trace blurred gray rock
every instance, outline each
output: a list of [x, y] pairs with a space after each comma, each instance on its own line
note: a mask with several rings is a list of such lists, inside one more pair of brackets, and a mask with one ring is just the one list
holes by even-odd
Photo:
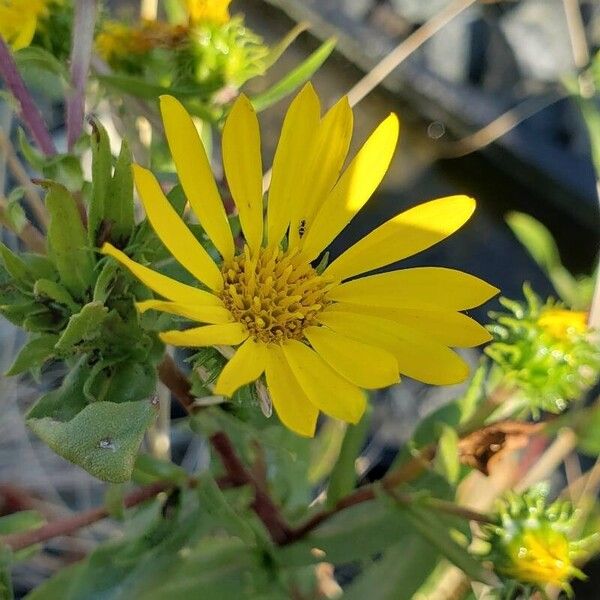
[[392, 4], [398, 13], [405, 18], [415, 23], [421, 23], [427, 20], [437, 13], [453, 0], [391, 0]]
[[515, 56], [523, 75], [542, 81], [554, 81], [574, 68], [568, 30], [562, 0], [523, 0], [501, 18], [500, 26], [514, 51]]

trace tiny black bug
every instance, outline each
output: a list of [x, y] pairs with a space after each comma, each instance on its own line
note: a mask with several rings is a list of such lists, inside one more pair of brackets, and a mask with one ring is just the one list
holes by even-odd
[[302, 238], [305, 233], [306, 227], [306, 220], [304, 219], [302, 219], [299, 224], [298, 231], [299, 237]]

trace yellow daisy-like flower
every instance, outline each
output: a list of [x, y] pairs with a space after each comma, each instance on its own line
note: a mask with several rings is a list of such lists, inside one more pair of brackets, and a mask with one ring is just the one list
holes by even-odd
[[51, 0], [0, 0], [0, 35], [11, 47], [15, 51], [29, 46], [34, 37], [39, 17], [46, 16], [48, 9], [48, 5]]
[[148, 217], [158, 236], [176, 259], [207, 288], [203, 290], [178, 282], [135, 262], [107, 243], [103, 248], [164, 299], [140, 302], [140, 311], [152, 309], [180, 315], [206, 325], [160, 334], [165, 343], [181, 346], [233, 345], [239, 347], [216, 381], [215, 393], [227, 396], [264, 374], [275, 409], [284, 425], [302, 435], [313, 436], [319, 411], [352, 424], [360, 420], [367, 403], [362, 388], [379, 388], [398, 382], [400, 373], [431, 384], [454, 384], [468, 377], [468, 365], [449, 347], [478, 345], [490, 339], [487, 330], [459, 311], [480, 305], [499, 291], [476, 277], [447, 268], [419, 267], [354, 278], [422, 251], [452, 234], [468, 220], [475, 208], [474, 200], [462, 195], [433, 200], [402, 213], [375, 229], [318, 273], [311, 265], [365, 204], [381, 181], [395, 152], [399, 128], [397, 117], [391, 114], [375, 130], [343, 171], [354, 125], [352, 111], [345, 97], [321, 117], [320, 102], [312, 86], [308, 83], [289, 106], [275, 155], [265, 223], [263, 210], [262, 169], [258, 120], [250, 102], [243, 94], [236, 100], [226, 121], [222, 141], [224, 170], [239, 216], [245, 242], [238, 252], [204, 148], [187, 110], [173, 97], [161, 96], [161, 110], [167, 138], [184, 192], [197, 218], [223, 259], [218, 267], [171, 206], [151, 171], [134, 166], [135, 183]]
[[191, 25], [196, 24], [211, 23], [219, 25], [227, 23], [230, 19], [229, 10], [229, 6], [232, 0], [186, 0], [186, 5]]

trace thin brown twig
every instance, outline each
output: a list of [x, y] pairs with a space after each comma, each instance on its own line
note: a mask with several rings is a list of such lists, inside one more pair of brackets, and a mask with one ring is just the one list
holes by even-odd
[[29, 175], [19, 159], [10, 140], [4, 131], [0, 130], [0, 154], [4, 155], [7, 165], [14, 176], [23, 188], [28, 205], [39, 222], [44, 228], [48, 228], [49, 217], [43, 202], [31, 180]]
[[[98, 507], [75, 515], [71, 517], [54, 521], [36, 529], [22, 533], [13, 533], [0, 538], [0, 542], [15, 551], [46, 541], [55, 537], [68, 535], [82, 528], [90, 525], [109, 516], [109, 512], [106, 507]], [[129, 508], [140, 504], [172, 486], [161, 482], [139, 488], [124, 498], [124, 507]]]
[[409, 56], [466, 9], [473, 5], [478, 0], [455, 0], [437, 13], [399, 44], [390, 52], [360, 80], [350, 89], [347, 95], [350, 106], [355, 106], [363, 99]]
[[541, 97], [537, 96], [527, 98], [517, 105], [505, 112], [477, 131], [454, 142], [447, 142], [441, 145], [441, 153], [444, 158], [458, 158], [482, 149], [508, 133], [520, 124], [548, 107], [569, 96], [568, 91], [550, 97], [546, 96]]

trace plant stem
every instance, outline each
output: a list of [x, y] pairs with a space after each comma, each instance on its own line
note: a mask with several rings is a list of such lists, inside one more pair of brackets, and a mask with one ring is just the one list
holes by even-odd
[[[98, 507], [75, 515], [71, 517], [51, 522], [41, 527], [22, 533], [14, 533], [1, 537], [0, 541], [15, 551], [46, 541], [55, 537], [67, 535], [109, 516], [108, 510], [104, 507]], [[125, 497], [124, 504], [126, 508], [130, 508], [154, 497], [161, 492], [169, 488], [173, 484], [158, 482], [138, 489]]]
[[234, 484], [241, 485], [249, 485], [253, 488], [255, 497], [252, 504], [252, 509], [263, 523], [275, 543], [279, 545], [287, 543], [291, 530], [281, 515], [279, 509], [275, 504], [268, 493], [249, 470], [242, 464], [229, 438], [224, 432], [220, 431], [212, 435], [209, 439], [213, 448], [220, 458], [226, 470], [227, 474]]
[[82, 133], [85, 107], [85, 88], [90, 67], [91, 56], [96, 15], [96, 0], [76, 0], [71, 55], [71, 80], [72, 90], [67, 99], [66, 114], [67, 137], [68, 147], [70, 151]]
[[4, 80], [7, 87], [19, 104], [19, 115], [34, 140], [41, 151], [47, 156], [55, 155], [57, 152], [52, 139], [46, 125], [25, 84], [18, 70], [9, 48], [0, 35], [0, 75]]

